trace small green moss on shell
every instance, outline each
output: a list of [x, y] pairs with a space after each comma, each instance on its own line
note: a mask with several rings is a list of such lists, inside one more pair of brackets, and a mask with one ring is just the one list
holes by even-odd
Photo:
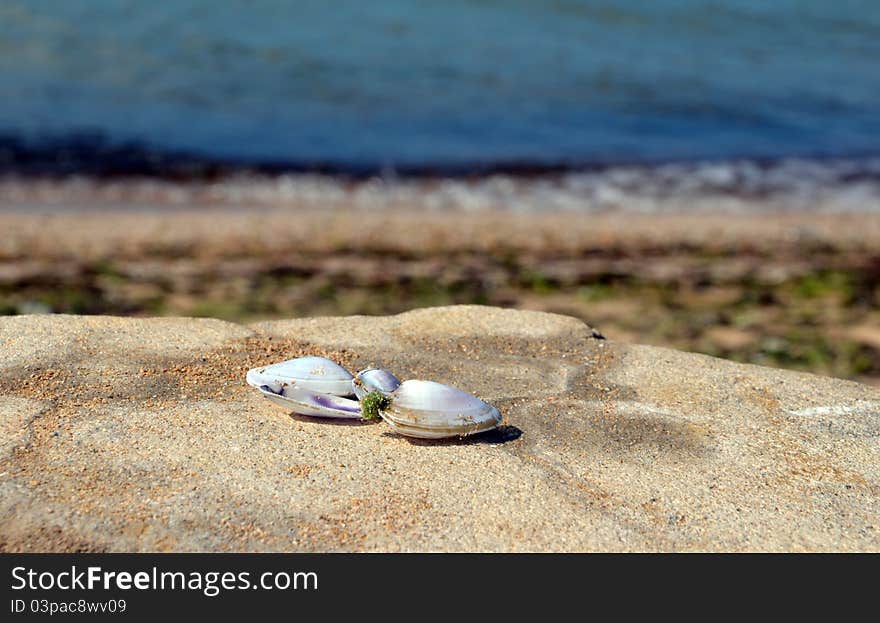
[[384, 394], [378, 391], [372, 391], [364, 396], [361, 402], [361, 416], [363, 420], [376, 420], [380, 419], [380, 410], [387, 409], [391, 402], [391, 398]]

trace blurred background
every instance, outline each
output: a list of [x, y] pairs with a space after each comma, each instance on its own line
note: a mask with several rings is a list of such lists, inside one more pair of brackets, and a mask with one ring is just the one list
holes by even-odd
[[433, 304], [479, 303], [562, 312], [580, 317], [613, 339], [659, 344], [755, 363], [804, 370], [880, 384], [880, 5], [874, 1], [506, 0], [276, 2], [270, 1], [3, 0], [0, 11], [0, 314], [57, 313], [212, 316], [235, 320], [352, 313], [385, 314]]

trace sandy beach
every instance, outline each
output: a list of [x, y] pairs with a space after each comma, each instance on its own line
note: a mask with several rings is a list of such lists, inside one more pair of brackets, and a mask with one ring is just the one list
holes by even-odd
[[665, 196], [652, 192], [652, 211], [638, 210], [637, 196], [624, 209], [532, 209], [548, 180], [519, 181], [521, 206], [508, 209], [486, 203], [487, 189], [502, 186], [502, 181], [448, 181], [458, 192], [442, 191], [457, 200], [451, 207], [431, 208], [442, 182], [348, 182], [306, 177], [257, 181], [175, 182], [150, 180], [6, 179], [0, 185], [0, 309], [5, 314], [51, 312], [145, 316], [164, 315], [206, 316], [241, 321], [325, 315], [388, 314], [431, 305], [477, 303], [564, 313], [585, 320], [613, 339], [673, 347], [741, 361], [824, 374], [876, 384], [880, 379], [880, 222], [870, 196], [862, 197], [865, 211], [844, 210], [854, 188], [827, 193], [824, 205], [814, 192], [806, 210], [785, 209], [773, 193], [754, 197], [708, 189]]

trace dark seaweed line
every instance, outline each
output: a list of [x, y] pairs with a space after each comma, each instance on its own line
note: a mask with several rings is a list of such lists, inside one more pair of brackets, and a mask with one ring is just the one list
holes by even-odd
[[785, 157], [755, 157], [745, 154], [737, 157], [654, 160], [650, 159], [560, 160], [553, 161], [515, 159], [480, 162], [426, 162], [419, 164], [364, 163], [340, 161], [313, 161], [297, 159], [253, 159], [215, 156], [151, 146], [135, 142], [111, 143], [99, 135], [84, 134], [34, 141], [7, 134], [0, 134], [0, 175], [12, 175], [28, 178], [86, 176], [101, 179], [140, 177], [185, 181], [215, 180], [234, 175], [251, 174], [271, 177], [289, 174], [319, 174], [354, 180], [361, 180], [375, 177], [426, 178], [480, 178], [497, 175], [526, 178], [584, 172], [600, 172], [618, 167], [631, 166], [648, 170], [669, 164], [700, 165], [711, 163], [747, 162], [759, 170], [769, 170], [783, 162], [795, 159], [821, 163], [847, 162], [848, 166], [834, 173], [833, 181], [840, 183], [869, 180], [880, 181], [880, 153], [855, 153], [844, 158], [838, 155], [818, 153], [793, 154]]

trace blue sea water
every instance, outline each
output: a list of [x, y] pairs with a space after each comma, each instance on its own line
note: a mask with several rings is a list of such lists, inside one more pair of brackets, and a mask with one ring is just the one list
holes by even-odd
[[498, 162], [573, 164], [704, 159], [877, 155], [880, 151], [880, 3], [876, 0], [304, 0], [177, 0], [165, 2], [125, 0], [4, 0], [0, 5], [0, 137], [36, 147], [85, 136], [110, 145], [137, 143], [156, 150], [184, 151], [208, 158], [385, 167], [458, 166]]

